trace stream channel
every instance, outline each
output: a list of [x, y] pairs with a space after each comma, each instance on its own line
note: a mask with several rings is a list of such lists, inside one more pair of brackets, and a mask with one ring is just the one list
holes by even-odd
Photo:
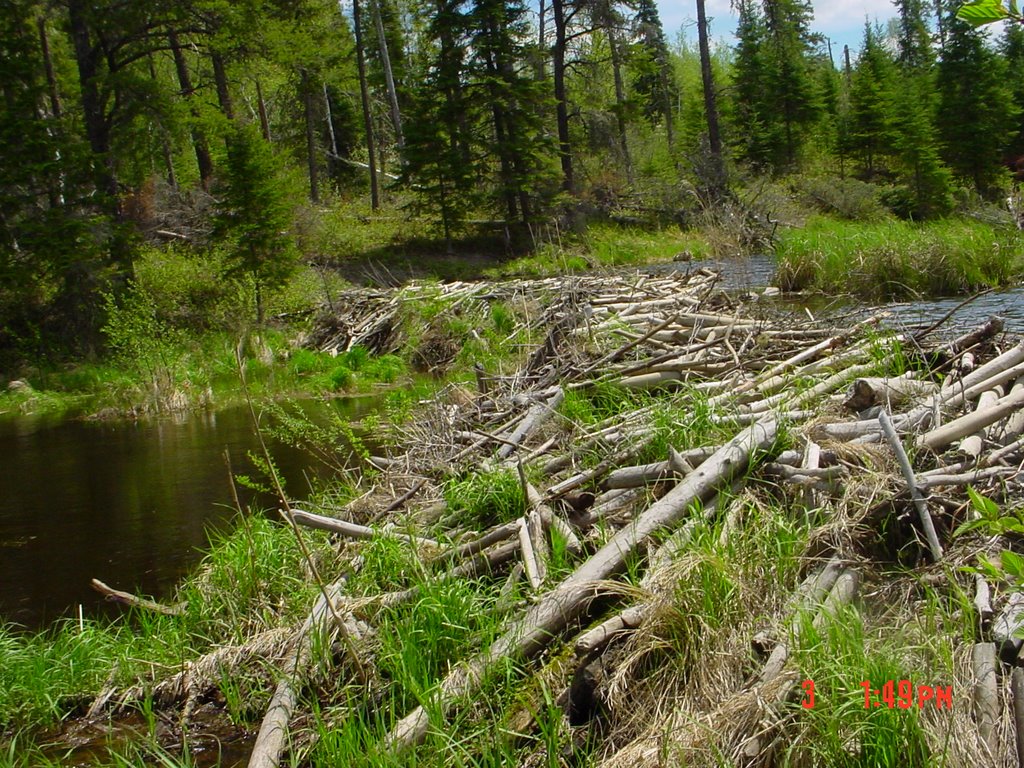
[[[184, 414], [172, 419], [141, 421], [93, 421], [24, 417], [0, 419], [0, 622], [31, 629], [45, 628], [61, 617], [117, 615], [122, 609], [103, 602], [88, 586], [94, 576], [119, 589], [166, 598], [176, 582], [200, 560], [213, 532], [229, 530], [235, 517], [223, 451], [229, 451], [235, 473], [248, 474], [253, 470], [246, 453], [259, 449], [247, 408], [237, 407], [210, 412]], [[995, 313], [1005, 317], [1009, 331], [1024, 333], [1024, 287], [985, 294], [957, 312], [943, 329], [947, 333], [976, 325]], [[66, 766], [91, 766], [102, 762], [109, 746], [146, 732], [138, 718], [77, 735], [76, 744], [54, 745]], [[775, 309], [828, 318], [847, 326], [881, 308], [811, 296], [790, 295], [769, 299]], [[699, 263], [722, 271], [721, 287], [733, 293], [760, 292], [771, 283], [775, 263], [769, 256], [741, 261]], [[885, 323], [892, 327], [912, 327], [935, 322], [963, 299], [941, 299], [888, 305]], [[269, 446], [292, 496], [302, 499], [312, 461], [308, 454], [280, 443]], [[230, 732], [218, 746], [193, 755], [196, 766], [244, 766], [253, 734]], [[379, 398], [366, 398], [307, 403], [311, 418], [339, 417], [353, 422], [378, 406]], [[239, 486], [242, 502], [258, 509], [273, 509], [274, 499]], [[649, 267], [651, 273], [695, 268], [697, 264], [674, 264]]]
[[[84, 615], [116, 614], [119, 608], [105, 603], [88, 585], [95, 577], [116, 588], [162, 598], [201, 557], [212, 531], [227, 531], [234, 517], [224, 451], [229, 450], [236, 474], [253, 472], [247, 454], [258, 446], [246, 407], [236, 407], [144, 421], [91, 421], [30, 417], [0, 418], [0, 623], [39, 629], [64, 616], [76, 617], [80, 606]], [[771, 284], [775, 260], [766, 256], [735, 261], [658, 264], [647, 269], [652, 273], [708, 267], [722, 271], [721, 287], [731, 292], [758, 291]], [[995, 313], [1007, 318], [1007, 330], [1024, 333], [1024, 287], [985, 294], [957, 312], [944, 331], [976, 325]], [[776, 308], [823, 317], [832, 315], [850, 323], [880, 309], [850, 302], [842, 304], [817, 296], [788, 295], [770, 300]], [[892, 327], [913, 326], [935, 321], [963, 300], [956, 298], [887, 305], [886, 323]], [[293, 496], [302, 498], [311, 461], [307, 453], [276, 443], [271, 450]], [[326, 416], [325, 408], [353, 421], [377, 405], [373, 397], [310, 403], [310, 415]], [[243, 504], [272, 509], [274, 500], [240, 487]]]
[[[0, 420], [0, 621], [29, 629], [43, 628], [63, 616], [77, 617], [80, 605], [83, 616], [114, 615], [124, 610], [106, 602], [88, 586], [95, 577], [115, 588], [163, 598], [169, 595], [175, 583], [201, 558], [213, 533], [229, 530], [235, 515], [224, 452], [228, 450], [235, 475], [254, 475], [254, 467], [247, 454], [260, 450], [246, 405], [216, 411], [187, 413], [161, 419], [96, 421], [26, 416]], [[282, 443], [270, 442], [269, 447], [291, 496], [301, 499], [310, 485], [306, 475], [314, 463], [307, 453]], [[303, 409], [315, 420], [333, 415], [353, 421], [377, 405], [375, 397], [303, 402]], [[274, 509], [275, 498], [238, 485], [239, 500], [258, 509]]]

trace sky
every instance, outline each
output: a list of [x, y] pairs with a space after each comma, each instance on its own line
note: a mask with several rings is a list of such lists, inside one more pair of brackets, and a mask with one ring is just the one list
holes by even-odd
[[[854, 56], [859, 48], [863, 34], [865, 18], [884, 23], [896, 13], [891, 0], [812, 0], [815, 12], [812, 31], [824, 34], [831, 39], [835, 60], [839, 65], [843, 45], [849, 45]], [[657, 0], [662, 21], [668, 38], [673, 41], [682, 29], [688, 41], [696, 42], [696, 0]], [[736, 18], [730, 7], [730, 0], [706, 0], [708, 16], [711, 20], [711, 33], [713, 38], [721, 40], [730, 45], [735, 43]]]

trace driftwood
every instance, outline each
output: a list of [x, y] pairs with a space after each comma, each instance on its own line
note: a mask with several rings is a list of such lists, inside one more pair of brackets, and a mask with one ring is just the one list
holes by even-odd
[[[610, 541], [556, 588], [548, 593], [484, 653], [453, 670], [440, 685], [433, 710], [444, 714], [457, 699], [476, 689], [488, 671], [503, 659], [512, 656], [529, 656], [543, 648], [572, 621], [579, 616], [599, 593], [598, 584], [623, 568], [627, 558], [654, 534], [676, 524], [693, 502], [705, 497], [744, 468], [754, 453], [763, 451], [770, 445], [776, 434], [776, 423], [769, 419], [745, 430], [719, 450], [698, 469], [642, 514], [632, 525], [622, 529]], [[398, 722], [387, 738], [388, 745], [396, 751], [420, 743], [427, 733], [430, 722], [427, 710], [421, 706]]]
[[544, 423], [561, 403], [564, 398], [564, 391], [559, 387], [546, 401], [535, 403], [529, 410], [520, 424], [512, 434], [499, 448], [496, 455], [498, 459], [508, 458], [516, 448], [529, 435]]
[[337, 519], [311, 513], [298, 509], [293, 508], [289, 511], [281, 511], [281, 515], [290, 515], [294, 522], [303, 526], [337, 533], [355, 539], [371, 539], [379, 537], [395, 538], [419, 546], [436, 549], [440, 546], [435, 540], [410, 535], [388, 528], [376, 529]]
[[1014, 592], [1007, 599], [1005, 604], [993, 620], [991, 627], [991, 636], [998, 650], [1001, 657], [1010, 661], [1015, 659], [1022, 646], [1022, 638], [1018, 636], [1024, 628], [1024, 593]]
[[[298, 699], [298, 689], [312, 659], [313, 636], [326, 630], [333, 613], [331, 603], [337, 602], [341, 593], [341, 585], [337, 583], [326, 588], [302, 626], [291, 652], [282, 665], [282, 675], [260, 727], [248, 764], [249, 768], [278, 768], [281, 755], [287, 743], [288, 727]], [[356, 623], [348, 617], [338, 629], [352, 643], [361, 639], [361, 633]]]
[[1016, 752], [1018, 768], [1024, 768], [1024, 668], [1014, 667], [1011, 676], [1011, 690]]
[[996, 666], [996, 646], [992, 643], [976, 643], [972, 649], [971, 666], [973, 678], [972, 699], [974, 717], [981, 742], [979, 748], [992, 757], [998, 755], [998, 735], [996, 729], [1000, 711], [997, 689]]
[[926, 503], [918, 488], [917, 482], [908, 457], [896, 432], [888, 413], [883, 410], [879, 415], [879, 422], [888, 441], [895, 454], [920, 520], [932, 558], [936, 563], [942, 559], [943, 553], [931, 516]]
[[184, 613], [185, 607], [184, 603], [171, 606], [166, 605], [122, 591], [110, 587], [103, 582], [95, 578], [89, 583], [93, 589], [103, 595], [108, 601], [120, 603], [129, 606], [168, 615], [180, 615]]
[[930, 431], [919, 437], [916, 444], [920, 447], [937, 451], [947, 446], [956, 440], [973, 433], [996, 422], [1024, 406], [1024, 389], [1002, 397], [983, 411], [975, 411], [953, 420], [936, 429]]

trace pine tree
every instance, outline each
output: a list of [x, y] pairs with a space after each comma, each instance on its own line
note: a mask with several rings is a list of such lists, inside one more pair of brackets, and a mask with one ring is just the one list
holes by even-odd
[[526, 37], [529, 31], [525, 21], [526, 7], [518, 0], [477, 0], [468, 16], [471, 35], [469, 49], [472, 53], [468, 71], [473, 89], [483, 91], [490, 107], [493, 134], [489, 141], [480, 142], [479, 155], [496, 156], [500, 169], [494, 188], [496, 197], [503, 203], [508, 221], [520, 220], [525, 226], [532, 220], [535, 200], [544, 194], [552, 179], [551, 166], [547, 160], [551, 147], [544, 135], [540, 108], [545, 87], [518, 65], [526, 59]]
[[971, 182], [977, 192], [983, 195], [992, 195], [1004, 174], [1002, 164], [1004, 149], [1012, 137], [1019, 112], [1015, 106], [1004, 59], [988, 47], [981, 33], [955, 17], [955, 9], [951, 9], [945, 20], [946, 42], [938, 69], [939, 106], [937, 123], [942, 146], [942, 156], [958, 176]]

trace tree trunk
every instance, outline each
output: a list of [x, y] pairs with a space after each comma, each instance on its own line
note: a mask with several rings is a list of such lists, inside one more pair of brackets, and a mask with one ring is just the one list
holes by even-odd
[[726, 184], [718, 111], [710, 55], [708, 28], [705, 5], [705, 0], [697, 0], [698, 33], [704, 101], [713, 178], [711, 193], [715, 199], [724, 192]]
[[[175, 64], [181, 97], [189, 101], [190, 114], [194, 121], [198, 121], [199, 115], [198, 110], [192, 100], [194, 90], [184, 54], [181, 48], [177, 33], [172, 31], [168, 37]], [[200, 130], [193, 125], [190, 132], [202, 188], [208, 191], [213, 172], [213, 165], [206, 138]]]
[[390, 111], [398, 149], [400, 154], [404, 151], [405, 146], [401, 115], [385, 32], [379, 6], [380, 0], [371, 0], [371, 11], [378, 38], [378, 42], [389, 100]]
[[37, 22], [40, 44], [48, 90], [51, 112], [52, 116], [59, 120], [62, 116], [62, 107], [50, 49], [46, 27], [46, 18], [41, 16]]
[[368, 157], [368, 161], [371, 190], [371, 206], [374, 211], [379, 210], [380, 204], [376, 166], [374, 134], [367, 81], [360, 16], [359, 0], [353, 0], [353, 23], [356, 48], [356, 56], [364, 127]]
[[[173, 154], [166, 129], [161, 123], [160, 130], [160, 138], [162, 157], [164, 161], [167, 182], [172, 189], [177, 190], [178, 186], [173, 160]], [[151, 79], [154, 83], [158, 83], [158, 76], [153, 56], [151, 52], [147, 57], [148, 66]]]
[[535, 71], [535, 78], [538, 82], [544, 80], [546, 76], [545, 56], [547, 52], [546, 43], [546, 7], [545, 0], [539, 0], [538, 19], [538, 53], [536, 58]]
[[[261, 130], [264, 140], [269, 144], [272, 140], [265, 100], [262, 91], [260, 78], [256, 77], [255, 82], [257, 97], [258, 116], [260, 121]], [[308, 82], [304, 85], [308, 88]], [[305, 78], [305, 72], [302, 77]]]
[[315, 203], [319, 202], [319, 179], [315, 125], [313, 103], [313, 87], [307, 71], [303, 68], [300, 72], [300, 83], [304, 112], [307, 162], [310, 188], [310, 200]]
[[553, 74], [559, 154], [563, 178], [562, 185], [564, 190], [573, 193], [575, 188], [572, 162], [567, 99], [565, 82], [566, 26], [565, 0], [552, 0], [552, 10], [555, 28], [555, 42], [553, 50]]
[[619, 46], [613, 20], [609, 19], [606, 28], [612, 65], [616, 103], [616, 117], [620, 150], [625, 168], [628, 183], [632, 185], [634, 181], [632, 162], [628, 147], [627, 130], [625, 111], [626, 105], [624, 85], [621, 70], [621, 59]]
[[225, 62], [222, 54], [218, 52], [212, 52], [211, 56], [218, 99], [223, 114], [231, 121], [235, 120], [235, 115], [233, 103], [227, 78]]

